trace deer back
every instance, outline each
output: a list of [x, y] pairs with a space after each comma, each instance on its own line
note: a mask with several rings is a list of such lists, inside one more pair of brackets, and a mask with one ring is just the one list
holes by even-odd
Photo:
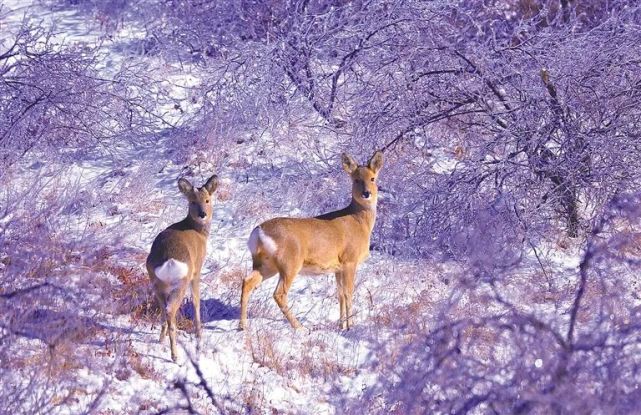
[[154, 271], [171, 259], [186, 265], [188, 274], [192, 274], [193, 270], [201, 269], [206, 253], [207, 236], [188, 226], [183, 221], [174, 224], [160, 233], [153, 242], [152, 247], [147, 262]]

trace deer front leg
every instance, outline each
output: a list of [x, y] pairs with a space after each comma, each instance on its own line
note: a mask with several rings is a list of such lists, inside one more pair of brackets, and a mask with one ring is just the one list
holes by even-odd
[[345, 329], [348, 329], [353, 326], [353, 320], [352, 303], [354, 288], [355, 281], [356, 265], [349, 265], [344, 267], [343, 273], [344, 279], [345, 310], [346, 318], [346, 322]]
[[344, 287], [344, 274], [341, 272], [336, 272], [335, 276], [337, 284], [337, 294], [339, 302], [340, 313], [339, 322], [339, 329], [343, 330], [347, 329], [346, 308], [345, 294]]
[[281, 273], [280, 278], [273, 296], [276, 302], [283, 313], [288, 320], [292, 327], [296, 329], [303, 327], [293, 314], [288, 306], [288, 302], [287, 295], [296, 274], [294, 273]]
[[161, 328], [159, 340], [160, 344], [164, 343], [165, 338], [167, 333], [167, 321], [166, 304], [164, 295], [160, 293], [155, 289], [155, 293], [158, 305], [160, 309], [161, 313]]
[[[167, 321], [167, 317], [165, 316], [162, 317], [164, 320], [161, 325], [161, 330], [159, 338], [159, 341], [162, 345], [164, 342], [167, 334], [168, 326]], [[164, 312], [163, 315], [165, 314]]]

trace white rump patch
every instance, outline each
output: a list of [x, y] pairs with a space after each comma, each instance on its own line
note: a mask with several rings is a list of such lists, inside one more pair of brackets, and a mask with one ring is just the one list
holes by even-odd
[[184, 278], [188, 275], [189, 269], [188, 265], [185, 263], [171, 258], [161, 265], [154, 270], [156, 277], [168, 284], [173, 285], [177, 284]]
[[257, 228], [254, 228], [250, 235], [248, 242], [248, 247], [253, 256], [257, 252], [259, 236], [260, 227], [255, 227]]
[[277, 250], [277, 245], [273, 238], [272, 238], [265, 233], [259, 225], [251, 233], [248, 241], [248, 245], [250, 252], [254, 255], [258, 252], [259, 241], [262, 245], [262, 246], [268, 253], [273, 255]]

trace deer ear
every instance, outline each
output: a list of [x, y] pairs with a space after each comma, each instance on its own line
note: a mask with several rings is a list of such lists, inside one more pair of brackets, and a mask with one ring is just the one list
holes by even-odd
[[349, 155], [345, 153], [342, 153], [341, 158], [343, 168], [346, 172], [350, 174], [354, 172], [358, 167], [358, 165], [356, 161]]
[[380, 151], [376, 151], [375, 153], [369, 161], [368, 166], [374, 173], [378, 173], [378, 171], [382, 168], [383, 164], [383, 153]]
[[217, 189], [219, 185], [219, 181], [218, 176], [214, 174], [207, 181], [203, 187], [209, 194], [213, 194], [213, 192]]
[[178, 187], [181, 192], [186, 196], [188, 197], [193, 194], [194, 189], [192, 185], [188, 180], [184, 178], [180, 178], [178, 181]]

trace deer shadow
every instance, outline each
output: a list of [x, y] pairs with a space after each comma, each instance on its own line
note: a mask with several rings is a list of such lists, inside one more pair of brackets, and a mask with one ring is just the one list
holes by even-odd
[[[237, 319], [239, 315], [240, 311], [239, 307], [230, 305], [214, 298], [209, 298], [207, 299], [201, 299], [200, 308], [202, 324], [205, 324], [214, 321], [225, 321]], [[193, 320], [195, 319], [193, 301], [190, 300], [182, 305], [180, 311], [184, 317]]]

